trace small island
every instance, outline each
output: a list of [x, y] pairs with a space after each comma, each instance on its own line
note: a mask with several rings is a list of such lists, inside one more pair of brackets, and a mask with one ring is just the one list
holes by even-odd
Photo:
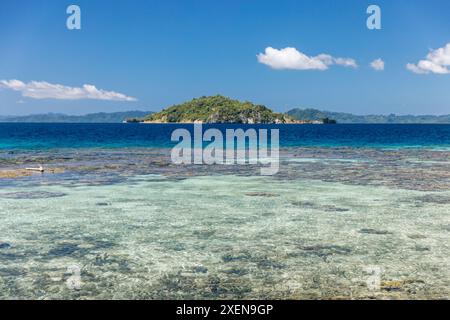
[[307, 120], [296, 119], [288, 114], [277, 113], [263, 105], [257, 105], [250, 102], [243, 102], [219, 95], [206, 97], [205, 96], [180, 104], [169, 107], [159, 112], [147, 115], [143, 118], [136, 118], [126, 119], [130, 123], [134, 122], [147, 123], [227, 123], [250, 124], [293, 124], [316, 123], [333, 123], [333, 120], [327, 118], [327, 122], [315, 122]]
[[[253, 124], [264, 124], [287, 123], [294, 122], [293, 118], [285, 114], [277, 113], [262, 105], [256, 105], [250, 102], [243, 102], [219, 95], [213, 96], [196, 98], [187, 102], [169, 107], [159, 112], [151, 114], [141, 119], [137, 120], [144, 123], [228, 123]], [[132, 119], [128, 121], [136, 121], [136, 119]]]

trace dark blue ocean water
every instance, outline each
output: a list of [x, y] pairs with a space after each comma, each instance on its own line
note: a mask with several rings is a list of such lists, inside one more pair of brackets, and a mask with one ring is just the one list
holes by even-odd
[[[0, 149], [6, 150], [15, 149], [86, 148], [151, 147], [171, 147], [176, 143], [171, 141], [171, 133], [178, 128], [185, 128], [193, 132], [193, 125], [185, 124], [47, 124], [25, 123], [0, 123]], [[279, 129], [280, 147], [303, 146], [335, 147], [339, 146], [387, 148], [439, 148], [446, 149], [450, 148], [450, 125], [369, 124], [307, 125], [234, 125], [214, 124], [202, 126], [204, 130], [211, 128], [217, 128], [224, 132], [228, 128]]]

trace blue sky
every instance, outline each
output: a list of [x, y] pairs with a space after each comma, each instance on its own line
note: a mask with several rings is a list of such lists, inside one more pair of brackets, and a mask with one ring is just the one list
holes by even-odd
[[[5, 0], [0, 2], [0, 82], [0, 114], [27, 114], [49, 112], [80, 114], [102, 111], [110, 112], [124, 110], [155, 110], [199, 96], [219, 94], [266, 105], [277, 111], [285, 111], [294, 107], [306, 107], [363, 114], [443, 114], [450, 113], [450, 74], [434, 72], [435, 67], [447, 71], [447, 52], [443, 49], [427, 59], [431, 50], [443, 48], [450, 42], [450, 2], [446, 0], [416, 1], [399, 0], [379, 1], [349, 0], [272, 1], [256, 0], [110, 1], [102, 0], [74, 1]], [[256, 59], [269, 46], [282, 56], [284, 48], [293, 48], [310, 62], [317, 62], [320, 54], [327, 54], [334, 61], [323, 70], [303, 70], [301, 60], [279, 70]], [[369, 30], [366, 26], [366, 9], [371, 4], [378, 4], [382, 11], [382, 30]], [[81, 30], [67, 30], [66, 25], [66, 9], [71, 3], [81, 7]], [[376, 71], [368, 65], [377, 58], [384, 60], [385, 70]], [[354, 60], [359, 67], [345, 67], [336, 62], [340, 57]], [[406, 69], [407, 62], [416, 65], [416, 72]], [[70, 92], [70, 99], [63, 94]], [[86, 83], [95, 87], [83, 87]]]

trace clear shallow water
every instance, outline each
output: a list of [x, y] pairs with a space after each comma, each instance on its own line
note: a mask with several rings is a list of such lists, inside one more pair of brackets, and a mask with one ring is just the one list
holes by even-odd
[[[260, 177], [258, 166], [178, 166], [171, 164], [164, 132], [137, 125], [117, 125], [127, 131], [122, 140], [114, 138], [112, 127], [105, 126], [110, 138], [79, 125], [70, 125], [60, 140], [55, 135], [65, 127], [33, 129], [32, 137], [27, 138], [29, 128], [10, 130], [10, 136], [0, 124], [2, 149], [0, 155], [0, 298], [70, 299], [131, 298], [136, 299], [201, 298], [376, 299], [448, 299], [450, 294], [450, 152], [446, 150], [448, 140], [447, 127], [429, 128], [391, 139], [403, 141], [400, 147], [385, 143], [381, 147], [364, 143], [356, 136], [350, 145], [337, 131], [346, 126], [306, 126], [304, 130], [335, 130], [337, 146], [284, 147], [280, 152], [280, 172], [272, 177]], [[19, 169], [44, 163], [49, 170], [44, 174], [23, 175]], [[69, 289], [66, 282], [73, 277], [73, 266], [81, 269], [81, 285], [79, 290]], [[380, 270], [380, 287], [372, 291], [367, 281], [373, 278], [372, 270]], [[161, 134], [166, 144], [162, 149], [147, 135]], [[333, 141], [331, 136], [324, 135], [322, 142]], [[1, 176], [4, 170], [19, 174]], [[386, 136], [373, 140], [392, 141]], [[103, 142], [109, 148], [99, 148]], [[317, 131], [314, 139], [321, 139]], [[421, 143], [419, 148], [408, 148]]]
[[[9, 188], [0, 192], [2, 240], [11, 244], [11, 248], [1, 251], [0, 290], [2, 298], [296, 298], [448, 298], [450, 283], [449, 255], [450, 251], [450, 192], [436, 193], [390, 189], [383, 187], [353, 186], [315, 181], [274, 181], [270, 178], [229, 176], [195, 177], [175, 182], [159, 175], [135, 176], [125, 183], [102, 186], [83, 186], [71, 187], [51, 186], [27, 188], [26, 193], [36, 195], [35, 199], [23, 199], [24, 188]], [[367, 269], [375, 266], [383, 269], [381, 283], [399, 282], [398, 287], [372, 291], [367, 288]], [[80, 266], [82, 285], [79, 291], [67, 289], [67, 268], [74, 265]]]

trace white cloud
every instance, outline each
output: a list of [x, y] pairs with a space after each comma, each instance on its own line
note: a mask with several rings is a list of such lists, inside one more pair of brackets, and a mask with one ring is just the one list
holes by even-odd
[[370, 63], [370, 67], [374, 69], [376, 71], [383, 71], [385, 68], [385, 64], [383, 60], [379, 58], [375, 60]]
[[448, 68], [450, 65], [450, 43], [442, 48], [430, 51], [425, 59], [420, 61], [416, 64], [409, 63], [406, 65], [407, 69], [415, 73], [420, 74], [427, 74], [431, 73], [440, 74], [450, 74], [450, 70]]
[[136, 101], [137, 99], [117, 92], [98, 89], [93, 85], [86, 84], [81, 87], [71, 87], [58, 84], [53, 84], [46, 82], [30, 81], [32, 82], [25, 83], [19, 80], [0, 80], [0, 88], [5, 88], [20, 92], [22, 96], [35, 99], [48, 99], [71, 100], [91, 99], [94, 100], [123, 101]]
[[298, 70], [327, 70], [329, 66], [336, 64], [340, 66], [357, 68], [358, 66], [355, 60], [350, 58], [336, 58], [327, 54], [321, 54], [317, 56], [309, 56], [299, 51], [295, 48], [289, 47], [280, 50], [271, 47], [267, 47], [264, 53], [258, 53], [257, 58], [258, 62], [269, 66], [274, 69], [281, 70], [285, 69]]
[[350, 58], [334, 58], [334, 63], [335, 63], [342, 66], [347, 67], [357, 68], [358, 66], [355, 60]]

